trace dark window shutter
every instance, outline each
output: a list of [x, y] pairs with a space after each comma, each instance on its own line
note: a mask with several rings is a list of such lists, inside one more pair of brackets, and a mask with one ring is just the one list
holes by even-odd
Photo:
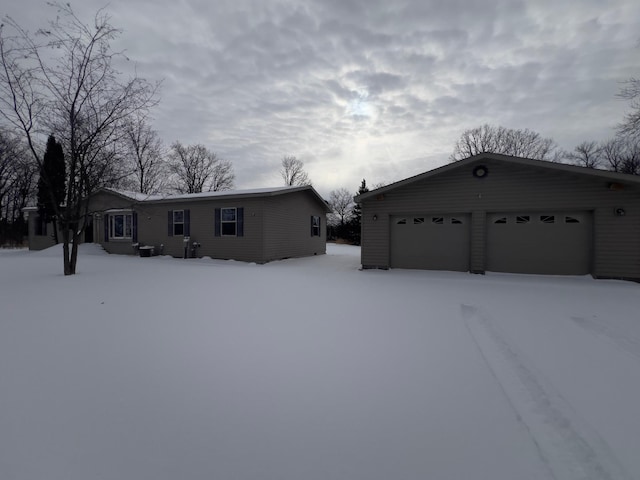
[[132, 215], [132, 239], [133, 243], [137, 243], [138, 241], [138, 217], [137, 212], [133, 212]]
[[108, 242], [109, 240], [109, 216], [110, 215], [106, 214], [104, 216], [104, 242]]
[[216, 208], [215, 211], [214, 233], [216, 237], [220, 237], [221, 235], [221, 212], [220, 208]]
[[239, 207], [238, 209], [237, 207], [237, 218], [236, 216], [237, 224], [237, 236], [239, 237], [243, 237], [244, 231], [244, 209], [243, 207]]
[[318, 216], [318, 236], [321, 237], [322, 237], [322, 227], [321, 216]]
[[314, 216], [311, 216], [310, 219], [310, 232], [311, 236], [314, 236]]
[[184, 236], [190, 236], [190, 209], [185, 209], [184, 212], [184, 218], [183, 216], [184, 224]]
[[173, 236], [173, 211], [169, 210], [171, 211], [168, 211], [168, 236]]

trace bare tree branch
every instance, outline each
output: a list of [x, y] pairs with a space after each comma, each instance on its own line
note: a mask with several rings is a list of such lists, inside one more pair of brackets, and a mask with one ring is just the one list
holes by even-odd
[[307, 173], [304, 170], [304, 163], [300, 160], [293, 156], [285, 156], [282, 161], [280, 173], [286, 186], [299, 186], [312, 185]]

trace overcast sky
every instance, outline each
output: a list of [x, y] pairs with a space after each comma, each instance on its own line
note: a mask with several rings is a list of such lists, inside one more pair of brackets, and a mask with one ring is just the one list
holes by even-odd
[[[161, 103], [153, 112], [154, 125], [167, 145], [176, 140], [186, 144], [200, 143], [234, 164], [237, 188], [279, 186], [282, 182], [278, 172], [283, 155], [293, 155], [303, 160], [316, 189], [325, 197], [333, 188], [344, 187], [355, 192], [363, 177], [370, 184], [395, 181], [446, 164], [457, 139], [464, 130], [484, 123], [535, 130], [569, 150], [584, 140], [601, 140], [611, 137], [629, 105], [615, 96], [623, 80], [640, 74], [640, 0], [513, 1], [425, 0], [152, 0], [84, 0], [71, 5], [80, 16], [90, 22], [97, 9], [105, 6], [113, 25], [124, 30], [115, 47], [125, 49], [139, 75], [151, 81], [162, 80]], [[56, 13], [41, 0], [0, 0], [0, 12], [33, 31]]]

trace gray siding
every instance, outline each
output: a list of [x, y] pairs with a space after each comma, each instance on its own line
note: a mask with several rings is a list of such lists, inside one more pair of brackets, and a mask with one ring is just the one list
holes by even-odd
[[[302, 191], [289, 194], [270, 197], [265, 199], [265, 214], [264, 218], [265, 238], [265, 260], [269, 261], [284, 258], [326, 254], [326, 216], [325, 212], [309, 192]], [[311, 236], [311, 216], [319, 216], [321, 220], [320, 236]]]
[[89, 214], [93, 216], [93, 227], [94, 243], [99, 243], [108, 253], [119, 254], [137, 254], [136, 250], [132, 247], [132, 239], [115, 240], [111, 239], [105, 243], [104, 218], [108, 210], [119, 209], [137, 211], [136, 202], [112, 193], [102, 191], [93, 195], [89, 203]]
[[[35, 211], [30, 211], [28, 215], [28, 244], [30, 250], [42, 250], [55, 245], [54, 232], [54, 225], [51, 223], [47, 223], [46, 228], [46, 235], [36, 235], [36, 222], [39, 217], [38, 213]], [[60, 241], [61, 237], [59, 237]]]
[[[263, 219], [263, 198], [249, 198], [230, 200], [221, 199], [210, 199], [197, 201], [181, 202], [146, 203], [137, 207], [138, 215], [138, 239], [141, 244], [154, 246], [159, 251], [162, 244], [162, 254], [183, 258], [184, 252], [183, 236], [168, 236], [168, 211], [190, 209], [190, 243], [196, 242], [202, 245], [195, 251], [198, 257], [207, 256], [218, 259], [232, 259], [250, 262], [264, 262], [262, 225]], [[244, 207], [244, 237], [215, 237], [215, 208]]]
[[[548, 169], [511, 164], [493, 159], [481, 159], [477, 161], [435, 176], [404, 185], [386, 192], [381, 196], [369, 198], [362, 202], [363, 222], [362, 262], [364, 267], [389, 267], [389, 229], [388, 220], [390, 215], [437, 214], [472, 212], [471, 271], [481, 271], [485, 269], [486, 243], [486, 214], [490, 212], [505, 212], [559, 210], [593, 212], [594, 223], [593, 274], [597, 276], [640, 278], [640, 189], [636, 186], [627, 185], [621, 190], [609, 188], [610, 180]], [[475, 178], [471, 173], [477, 164], [487, 165], [490, 173], [484, 178]], [[615, 207], [625, 207], [626, 215], [622, 217], [615, 216]], [[374, 213], [378, 218], [377, 222], [372, 220]]]

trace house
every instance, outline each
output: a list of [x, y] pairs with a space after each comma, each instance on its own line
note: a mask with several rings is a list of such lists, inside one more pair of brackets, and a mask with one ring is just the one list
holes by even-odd
[[[324, 254], [326, 250], [326, 238], [325, 219], [329, 209], [326, 203], [311, 186], [304, 186], [175, 195], [149, 195], [105, 189], [98, 190], [89, 199], [88, 206], [87, 227], [84, 233], [84, 241], [99, 243], [108, 253], [125, 254], [137, 254], [140, 250], [178, 257], [208, 257], [262, 263], [278, 259]], [[54, 244], [50, 234], [53, 226], [40, 221], [35, 208], [26, 209], [29, 216], [29, 249], [42, 249]]]
[[487, 271], [538, 274], [577, 275], [589, 274], [596, 277], [640, 279], [640, 177], [562, 164], [494, 154], [480, 154], [357, 196], [354, 200], [362, 206], [362, 246], [361, 261], [363, 268], [406, 268], [483, 273]]

